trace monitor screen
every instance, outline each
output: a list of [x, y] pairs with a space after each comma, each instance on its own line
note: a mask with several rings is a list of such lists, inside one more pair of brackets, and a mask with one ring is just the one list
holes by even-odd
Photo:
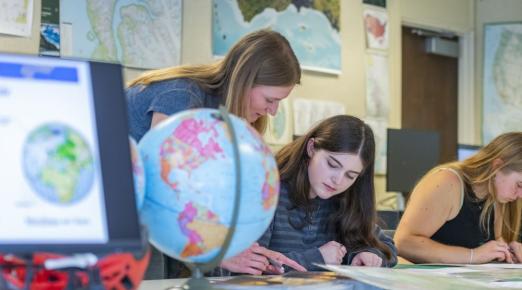
[[0, 252], [16, 253], [21, 252], [46, 251], [65, 253], [80, 252], [104, 252], [138, 250], [141, 245], [141, 237], [134, 197], [125, 100], [120, 66], [115, 64], [97, 63], [30, 56], [0, 54], [0, 179]]
[[457, 151], [457, 157], [459, 161], [461, 161], [475, 154], [481, 147], [482, 146], [472, 145], [462, 144], [458, 144]]
[[404, 193], [409, 193], [424, 174], [439, 163], [440, 148], [439, 141], [439, 133], [431, 131], [424, 131], [412, 129], [388, 129], [387, 142], [387, 176], [386, 185], [387, 191], [396, 191]]

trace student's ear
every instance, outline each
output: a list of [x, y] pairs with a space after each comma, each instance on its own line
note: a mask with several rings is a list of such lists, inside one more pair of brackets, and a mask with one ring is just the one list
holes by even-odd
[[492, 165], [493, 171], [494, 171], [500, 168], [504, 165], [504, 161], [502, 159], [498, 158], [497, 158], [492, 161]]
[[314, 138], [310, 138], [307, 143], [307, 153], [309, 158], [312, 158], [315, 151], [315, 146], [314, 148], [315, 140]]

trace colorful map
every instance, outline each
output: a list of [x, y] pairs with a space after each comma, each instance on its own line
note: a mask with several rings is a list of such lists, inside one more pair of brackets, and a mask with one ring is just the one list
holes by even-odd
[[95, 0], [77, 1], [61, 0], [60, 5], [61, 14], [62, 56], [71, 56], [106, 61], [119, 62], [128, 67], [145, 68], [158, 68], [169, 66], [178, 65], [180, 61], [182, 10], [181, 0], [151, 0], [147, 1], [131, 0]]
[[489, 24], [485, 26], [484, 70], [483, 91], [483, 141], [485, 145], [498, 135], [505, 132], [522, 130], [522, 24]]
[[299, 0], [273, 1], [241, 0], [213, 0], [213, 25], [212, 29], [213, 45], [213, 55], [224, 56], [231, 46], [244, 35], [253, 31], [266, 28], [278, 31], [289, 40], [301, 64], [304, 68], [333, 73], [341, 73], [341, 44], [339, 32], [340, 5], [339, 0], [319, 0], [303, 1]]

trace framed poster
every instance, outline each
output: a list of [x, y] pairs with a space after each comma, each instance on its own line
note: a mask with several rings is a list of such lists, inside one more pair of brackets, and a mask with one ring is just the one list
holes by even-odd
[[522, 22], [513, 23], [491, 23], [484, 26], [483, 82], [483, 99], [482, 138], [483, 144], [487, 144], [497, 136], [505, 132], [522, 130]]

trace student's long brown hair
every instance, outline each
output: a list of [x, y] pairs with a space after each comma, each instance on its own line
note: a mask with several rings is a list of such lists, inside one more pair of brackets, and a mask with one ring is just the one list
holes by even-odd
[[332, 198], [338, 199], [338, 209], [333, 215], [330, 222], [335, 229], [338, 241], [350, 249], [358, 249], [370, 246], [380, 249], [390, 259], [392, 254], [386, 245], [377, 239], [374, 233], [377, 218], [376, 214], [374, 184], [374, 172], [375, 144], [373, 132], [370, 127], [361, 120], [355, 117], [346, 115], [339, 115], [324, 120], [305, 135], [298, 138], [291, 143], [283, 147], [276, 155], [276, 159], [280, 173], [281, 181], [287, 183], [289, 187], [289, 196], [293, 204], [308, 211], [311, 209], [310, 190], [310, 185], [308, 173], [308, 166], [310, 159], [306, 149], [308, 141], [312, 138], [314, 139], [314, 149], [334, 152], [356, 154], [361, 158], [364, 168], [354, 183], [344, 192]]
[[[522, 132], [511, 132], [500, 135], [472, 156], [460, 162], [455, 162], [442, 165], [436, 168], [447, 167], [455, 169], [462, 177], [464, 182], [472, 186], [478, 186], [485, 185], [488, 189], [488, 194], [485, 200], [485, 204], [482, 210], [480, 221], [481, 226], [485, 232], [490, 233], [488, 220], [493, 213], [493, 209], [498, 210], [498, 215], [501, 219], [500, 237], [508, 242], [520, 240], [520, 233], [522, 218], [522, 199], [502, 204], [497, 201], [497, 193], [494, 184], [495, 175], [500, 171], [505, 173], [512, 172], [522, 172]], [[495, 160], [502, 160], [501, 166], [493, 166]]]
[[[298, 60], [286, 38], [277, 32], [268, 30], [259, 30], [245, 36], [236, 43], [222, 60], [209, 65], [187, 65], [150, 71], [131, 81], [128, 86], [142, 85], [146, 86], [152, 83], [177, 78], [188, 78], [197, 82], [201, 88], [207, 92], [224, 98], [228, 111], [240, 117], [247, 117], [249, 100], [246, 95], [247, 91], [255, 85], [280, 86], [290, 86], [300, 83], [301, 72]], [[258, 132], [263, 133], [267, 125], [267, 116], [262, 116], [252, 124]]]

